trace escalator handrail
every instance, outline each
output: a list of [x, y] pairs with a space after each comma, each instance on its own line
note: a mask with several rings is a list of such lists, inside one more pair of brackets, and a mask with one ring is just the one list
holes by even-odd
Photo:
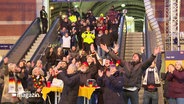
[[[40, 31], [40, 32], [39, 32], [36, 34], [34, 35], [36, 35], [33, 40], [34, 40], [31, 44], [30, 46], [29, 44], [29, 47], [27, 51], [22, 55], [21, 59], [23, 59], [28, 52], [30, 50], [34, 43], [36, 39], [37, 39], [41, 32], [41, 28], [40, 30], [39, 28]], [[22, 60], [17, 61], [20, 62]], [[40, 25], [39, 23], [38, 25]]]
[[123, 53], [123, 57], [125, 60], [125, 54], [126, 46], [127, 34], [127, 26], [126, 17], [124, 17], [123, 27], [123, 29], [125, 25], [126, 26], [126, 30], [122, 32], [126, 34], [123, 35], [124, 39], [123, 43], [124, 45], [123, 50], [124, 52]]
[[[23, 34], [23, 35], [20, 36], [20, 37], [13, 46], [8, 52], [5, 57], [9, 57], [10, 55], [13, 51], [21, 42], [27, 35], [28, 31], [30, 31], [30, 29], [32, 26], [34, 24], [39, 20], [41, 19], [38, 17], [33, 20], [33, 21], [26, 30]], [[1, 61], [0, 64], [1, 67], [3, 62], [3, 61]]]
[[[125, 15], [123, 15], [122, 14], [121, 19], [119, 27], [119, 34], [118, 38], [120, 38], [118, 39], [119, 49], [118, 51], [119, 55], [118, 53], [119, 57], [124, 57], [124, 55], [121, 55], [121, 53], [122, 49], [121, 51], [122, 43], [125, 41], [120, 40], [123, 39], [124, 36], [123, 35], [124, 30], [123, 32], [124, 28], [124, 25], [125, 21], [124, 23]], [[123, 51], [125, 51], [124, 49]], [[124, 45], [124, 47], [125, 47], [125, 46]]]
[[28, 29], [24, 32], [22, 36], [20, 36], [20, 37], [17, 41], [13, 46], [9, 52], [7, 53], [6, 57], [8, 57], [13, 50], [21, 41], [24, 37], [26, 37], [27, 34], [26, 34], [34, 23], [36, 23], [39, 18], [37, 18], [29, 25]]
[[47, 45], [47, 48], [46, 46], [39, 58], [40, 61], [42, 58], [45, 54], [50, 44], [49, 42]]
[[[59, 23], [60, 19], [58, 16], [53, 23], [51, 27], [47, 33], [46, 32], [46, 36], [45, 36], [40, 44], [33, 55], [30, 60], [34, 62], [39, 59], [40, 59], [40, 57], [43, 56], [41, 54], [43, 54], [43, 52], [46, 48], [47, 50], [48, 44], [49, 44], [55, 40], [54, 38], [53, 41], [50, 37], [54, 34], [52, 34], [54, 30], [58, 23]], [[41, 56], [39, 57], [39, 56], [40, 54]]]

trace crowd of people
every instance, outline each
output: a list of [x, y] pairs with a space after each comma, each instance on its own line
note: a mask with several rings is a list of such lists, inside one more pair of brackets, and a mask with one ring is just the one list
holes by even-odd
[[[112, 5], [109, 15], [104, 18], [102, 14], [97, 20], [93, 15], [93, 13], [89, 10], [86, 14], [85, 18], [81, 19], [79, 14], [76, 9], [72, 12], [69, 8], [67, 12], [67, 17], [61, 19], [60, 31], [58, 37], [58, 42], [60, 45], [56, 47], [50, 47], [48, 51], [45, 55], [46, 59], [46, 65], [42, 65], [42, 60], [37, 60], [37, 63], [21, 60], [18, 65], [8, 62], [8, 57], [3, 58], [3, 65], [0, 71], [0, 84], [2, 96], [1, 99], [1, 104], [22, 102], [25, 104], [40, 104], [49, 103], [48, 98], [45, 102], [42, 97], [42, 88], [46, 86], [46, 81], [51, 81], [55, 78], [62, 80], [64, 84], [59, 104], [84, 104], [84, 97], [78, 96], [79, 86], [88, 86], [88, 79], [94, 79], [95, 86], [99, 86], [100, 88], [94, 91], [89, 102], [91, 104], [139, 104], [139, 90], [144, 87], [143, 104], [158, 104], [158, 88], [160, 85], [159, 73], [162, 64], [161, 55], [161, 51], [159, 47], [155, 48], [153, 53], [147, 60], [145, 57], [145, 49], [140, 47], [142, 53], [133, 53], [131, 61], [126, 61], [121, 57], [118, 56], [118, 50], [119, 48], [117, 44], [118, 34], [118, 29], [120, 14], [114, 15], [115, 11]], [[167, 98], [170, 104], [182, 104], [184, 97], [183, 87], [184, 87], [183, 81], [184, 77], [182, 73], [184, 72], [181, 61], [168, 66], [167, 73], [164, 78], [168, 83], [165, 89], [165, 98]], [[13, 94], [23, 89], [23, 90], [38, 94], [41, 96], [26, 98], [26, 99], [13, 96]], [[54, 104], [54, 95], [52, 91], [48, 95], [52, 104]], [[21, 85], [16, 83], [21, 82]]]

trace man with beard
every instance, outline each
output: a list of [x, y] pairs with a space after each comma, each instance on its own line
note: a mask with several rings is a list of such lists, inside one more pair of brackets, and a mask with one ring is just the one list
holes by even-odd
[[160, 48], [158, 47], [154, 49], [154, 53], [151, 55], [149, 59], [144, 62], [141, 62], [141, 55], [138, 53], [134, 53], [132, 57], [132, 61], [128, 62], [122, 59], [115, 54], [110, 50], [108, 49], [106, 45], [101, 44], [101, 48], [107, 53], [108, 53], [110, 57], [117, 61], [120, 60], [120, 64], [119, 64], [123, 69], [122, 73], [123, 72], [124, 72], [123, 75], [124, 82], [123, 91], [123, 96], [125, 103], [126, 104], [128, 104], [128, 101], [130, 98], [131, 104], [137, 104], [139, 103], [138, 98], [139, 100], [138, 92], [141, 86], [141, 77], [144, 71], [151, 65], [154, 60], [156, 56], [160, 51]]

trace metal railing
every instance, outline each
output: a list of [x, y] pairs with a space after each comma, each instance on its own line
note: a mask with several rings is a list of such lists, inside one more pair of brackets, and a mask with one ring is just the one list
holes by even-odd
[[124, 25], [126, 25], [125, 19], [125, 15], [124, 14], [121, 18], [121, 19], [118, 31], [119, 36], [118, 37], [119, 50], [118, 51], [119, 54], [118, 55], [119, 57], [123, 57], [124, 59], [125, 53], [126, 39], [125, 35], [123, 29], [124, 31]]
[[[32, 61], [36, 62], [38, 59], [42, 59], [43, 58], [43, 54], [47, 49], [48, 45], [54, 42], [58, 37], [58, 29], [60, 26], [60, 18], [58, 18], [60, 17], [56, 18], [51, 27], [42, 41], [38, 47], [35, 53], [34, 52], [32, 59], [31, 57], [31, 61]], [[44, 63], [44, 60], [42, 60], [42, 63]]]

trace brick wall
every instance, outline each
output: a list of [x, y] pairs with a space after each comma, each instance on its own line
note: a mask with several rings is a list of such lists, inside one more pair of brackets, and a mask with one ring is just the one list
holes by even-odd
[[32, 21], [33, 21], [36, 16], [36, 0], [4, 0], [0, 0], [0, 15], [1, 13], [0, 20], [0, 36], [18, 36], [22, 35], [27, 28], [31, 22]]
[[[0, 0], [0, 44], [15, 44], [16, 42], [19, 38], [25, 31], [32, 21], [35, 19], [36, 15], [36, 0]], [[0, 50], [0, 56], [5, 56], [6, 54], [9, 50]]]

